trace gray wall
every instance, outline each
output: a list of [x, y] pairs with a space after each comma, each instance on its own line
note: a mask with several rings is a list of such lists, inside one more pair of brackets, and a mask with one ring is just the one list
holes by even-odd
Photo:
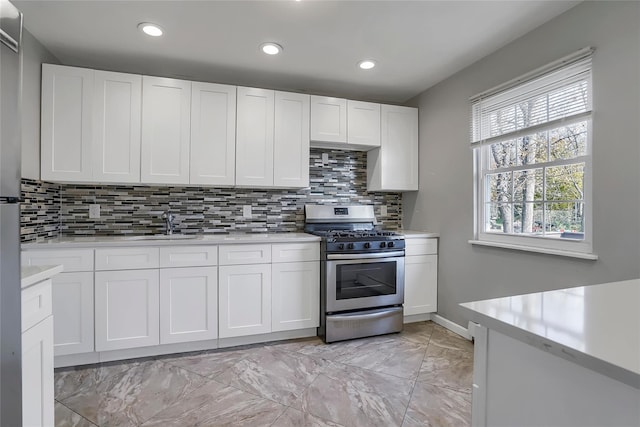
[[[438, 313], [444, 317], [466, 327], [468, 318], [457, 305], [461, 302], [640, 277], [640, 2], [585, 2], [426, 91], [410, 102], [420, 107], [420, 192], [404, 194], [404, 226], [411, 229], [422, 229], [441, 233], [439, 258]], [[470, 96], [516, 77], [586, 46], [596, 47], [593, 62], [593, 239], [594, 251], [600, 258], [594, 261], [469, 245], [468, 240], [473, 238], [473, 203], [472, 152], [469, 147]]]
[[41, 86], [41, 66], [42, 62], [51, 63], [60, 63], [31, 33], [24, 29], [23, 34], [23, 86], [22, 109], [22, 178], [39, 179], [40, 175], [40, 108]]

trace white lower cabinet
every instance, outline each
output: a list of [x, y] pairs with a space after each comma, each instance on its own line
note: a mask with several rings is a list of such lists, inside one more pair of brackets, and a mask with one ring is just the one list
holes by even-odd
[[406, 247], [405, 254], [405, 281], [404, 316], [420, 314], [432, 313], [437, 311], [437, 266], [438, 262], [437, 247], [437, 238], [405, 238]]
[[95, 343], [96, 351], [106, 351], [155, 345], [159, 345], [159, 269], [151, 270], [103, 271], [95, 273]]
[[320, 292], [319, 285], [319, 261], [314, 261], [304, 262], [278, 263], [272, 265], [272, 332], [318, 327], [319, 323]]
[[[118, 350], [228, 338], [314, 328], [319, 325], [319, 243], [291, 243], [254, 244], [112, 247], [74, 250], [29, 250], [22, 253], [23, 263], [27, 265], [42, 265], [62, 263], [67, 271], [52, 278], [52, 290], [39, 296], [35, 287], [24, 295], [25, 329], [40, 321], [38, 314], [48, 305], [32, 302], [49, 300], [49, 315], [52, 311], [55, 319], [52, 349], [60, 366], [67, 366], [92, 360], [101, 361], [100, 352], [112, 352], [105, 357], [110, 360], [132, 356], [132, 352], [123, 353]], [[140, 349], [151, 355], [155, 350]]]
[[53, 316], [48, 317], [22, 334], [22, 408], [23, 426], [28, 427], [52, 426], [54, 421], [54, 395], [53, 332]]
[[189, 268], [169, 268], [160, 270], [160, 344], [176, 343], [203, 340], [216, 339], [218, 335], [218, 304], [217, 267], [193, 267]]
[[271, 264], [259, 264], [255, 265], [219, 266], [219, 337], [224, 338], [267, 333], [271, 332]]
[[419, 256], [409, 256], [405, 257], [405, 292], [404, 315], [410, 315], [437, 312], [437, 255], [421, 255]]
[[21, 295], [21, 306], [22, 320], [21, 324], [22, 340], [21, 350], [22, 374], [22, 409], [23, 427], [48, 427], [54, 425], [54, 386], [53, 325], [51, 289], [51, 280], [44, 280], [22, 290]]
[[52, 278], [53, 286], [53, 312], [55, 320], [54, 327], [54, 350], [55, 356], [92, 352], [94, 351], [94, 288], [92, 272], [73, 272], [71, 273], [62, 273]]

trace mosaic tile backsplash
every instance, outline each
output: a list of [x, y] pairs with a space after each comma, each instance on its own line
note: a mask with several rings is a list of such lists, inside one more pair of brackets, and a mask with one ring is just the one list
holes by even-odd
[[[374, 204], [379, 223], [387, 229], [401, 229], [402, 207], [402, 193], [370, 193], [366, 191], [366, 153], [319, 149], [310, 149], [310, 188], [296, 190], [280, 189], [255, 189], [192, 187], [144, 186], [51, 184], [37, 181], [23, 180], [23, 193], [27, 200], [23, 206], [22, 240], [26, 242], [49, 237], [64, 236], [136, 234], [155, 234], [164, 232], [163, 212], [169, 210], [176, 215], [176, 230], [180, 233], [259, 232], [282, 232], [301, 231], [304, 226], [304, 204]], [[89, 219], [90, 204], [101, 204], [101, 218]], [[243, 218], [243, 205], [252, 205], [252, 218]], [[387, 205], [387, 215], [382, 217], [379, 210], [382, 205]], [[321, 153], [327, 153], [329, 160], [323, 165]]]
[[56, 184], [32, 180], [23, 179], [21, 182], [21, 190], [24, 201], [21, 205], [21, 240], [26, 242], [40, 240], [48, 238], [58, 237], [60, 224], [60, 185]]

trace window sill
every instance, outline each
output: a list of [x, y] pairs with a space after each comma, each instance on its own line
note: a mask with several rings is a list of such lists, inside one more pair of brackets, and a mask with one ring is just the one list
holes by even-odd
[[598, 254], [577, 252], [555, 249], [521, 245], [497, 242], [474, 240], [469, 240], [468, 243], [475, 245], [493, 247], [515, 250], [538, 253], [553, 255], [576, 258], [590, 260], [598, 260]]

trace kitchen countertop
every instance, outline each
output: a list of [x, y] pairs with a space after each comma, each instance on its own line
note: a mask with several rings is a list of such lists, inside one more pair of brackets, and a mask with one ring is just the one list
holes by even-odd
[[486, 300], [459, 304], [470, 312], [472, 320], [487, 328], [504, 334], [562, 358], [573, 362], [634, 387], [640, 390], [640, 311], [637, 306], [640, 301], [640, 279], [623, 281]]
[[196, 245], [243, 244], [319, 242], [320, 237], [304, 233], [295, 233], [244, 233], [185, 235], [196, 237], [190, 238], [179, 237], [184, 235], [177, 234], [170, 237], [161, 235], [151, 236], [138, 236], [134, 235], [126, 236], [94, 236], [66, 237], [50, 239], [41, 242], [25, 243], [21, 246], [22, 250], [31, 249], [43, 249], [66, 248], [140, 246], [163, 246]]
[[398, 230], [398, 233], [403, 234], [405, 238], [405, 239], [420, 238], [440, 238], [439, 233], [435, 233], [426, 231], [404, 230]]
[[63, 265], [49, 265], [47, 266], [21, 266], [21, 288], [23, 289], [35, 284], [41, 282], [50, 278], [55, 275], [60, 274], [63, 270]]

